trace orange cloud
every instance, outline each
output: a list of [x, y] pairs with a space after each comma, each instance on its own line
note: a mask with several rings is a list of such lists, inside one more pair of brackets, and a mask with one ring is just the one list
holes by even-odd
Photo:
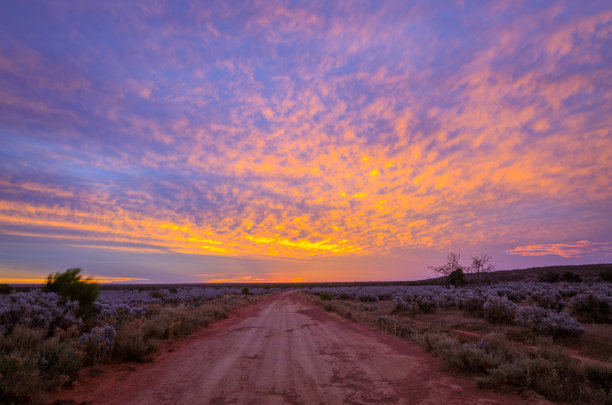
[[612, 242], [591, 242], [587, 240], [582, 241], [563, 243], [541, 244], [537, 244], [521, 246], [506, 251], [505, 253], [514, 255], [529, 256], [557, 255], [566, 258], [571, 258], [588, 256], [596, 254], [612, 254]]
[[[119, 277], [97, 276], [85, 276], [86, 279], [91, 277], [91, 281], [103, 284], [112, 283], [121, 283], [141, 281], [148, 281], [148, 278]], [[46, 277], [0, 277], [0, 283], [13, 284], [44, 284], [48, 281]]]

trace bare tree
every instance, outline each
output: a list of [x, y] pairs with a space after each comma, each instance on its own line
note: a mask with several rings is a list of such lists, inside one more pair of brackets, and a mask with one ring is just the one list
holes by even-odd
[[472, 258], [472, 263], [467, 269], [468, 272], [474, 275], [474, 279], [480, 284], [484, 283], [489, 281], [490, 275], [489, 273], [495, 270], [495, 265], [492, 261], [492, 257], [485, 253], [481, 253], [480, 255]]
[[447, 257], [446, 263], [440, 266], [430, 266], [429, 268], [440, 276], [445, 278], [445, 283], [448, 283], [449, 279], [449, 275], [453, 272], [457, 270], [463, 271], [463, 266], [459, 263], [460, 257], [459, 253], [450, 252]]

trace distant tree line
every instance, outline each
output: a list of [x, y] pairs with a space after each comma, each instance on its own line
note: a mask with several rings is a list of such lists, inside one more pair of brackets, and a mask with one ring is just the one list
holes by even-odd
[[570, 271], [566, 271], [561, 274], [552, 272], [547, 273], [538, 280], [541, 282], [547, 282], [552, 283], [561, 282], [580, 282], [582, 281], [581, 277], [577, 274]]

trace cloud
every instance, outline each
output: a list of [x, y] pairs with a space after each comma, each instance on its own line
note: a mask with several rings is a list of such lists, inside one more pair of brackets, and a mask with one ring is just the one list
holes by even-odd
[[572, 258], [590, 256], [601, 254], [609, 255], [612, 254], [612, 242], [593, 242], [585, 240], [583, 241], [562, 243], [540, 244], [527, 245], [523, 246], [518, 246], [514, 249], [508, 250], [505, 253], [513, 255], [530, 256], [534, 256], [557, 255], [566, 258]]
[[607, 238], [611, 229], [612, 151], [612, 93], [609, 54], [612, 13], [605, 1], [579, 7], [568, 1], [550, 5], [518, 4], [507, 7], [469, 4], [437, 6], [429, 3], [339, 4], [315, 1], [292, 7], [283, 2], [247, 3], [238, 10], [220, 2], [207, 5], [170, 3], [151, 8], [137, 4], [111, 5], [96, 1], [78, 7], [54, 1], [39, 7], [5, 8], [0, 53], [0, 125], [4, 148], [0, 153], [0, 234], [27, 236], [98, 249], [244, 257], [285, 257], [297, 259], [348, 256], [386, 256], [401, 252], [487, 244], [525, 245], [525, 234], [534, 240], [552, 240], [561, 233], [570, 240]]

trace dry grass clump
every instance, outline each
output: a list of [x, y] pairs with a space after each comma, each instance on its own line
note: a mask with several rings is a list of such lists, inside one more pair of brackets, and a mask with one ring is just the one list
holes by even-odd
[[150, 360], [150, 354], [156, 352], [160, 341], [190, 335], [198, 329], [207, 326], [211, 321], [226, 318], [230, 309], [228, 305], [218, 302], [208, 302], [194, 308], [182, 306], [174, 307], [157, 306], [151, 309], [150, 317], [145, 319], [135, 319], [122, 323], [118, 326], [117, 335], [114, 345], [113, 357], [118, 360], [127, 360], [146, 361]]

